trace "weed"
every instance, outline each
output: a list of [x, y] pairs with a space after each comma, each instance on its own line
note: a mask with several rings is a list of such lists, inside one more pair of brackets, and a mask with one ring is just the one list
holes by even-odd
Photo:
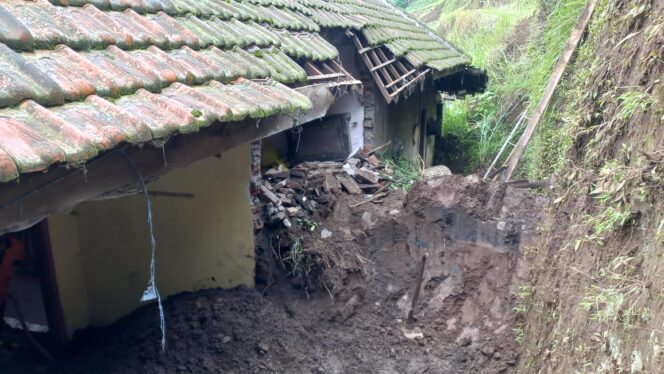
[[627, 120], [629, 119], [638, 112], [646, 112], [650, 107], [656, 103], [655, 98], [651, 95], [635, 89], [632, 89], [625, 92], [619, 96], [620, 109], [617, 115], [620, 119]]
[[393, 171], [391, 188], [400, 189], [406, 192], [411, 188], [415, 181], [419, 179], [421, 171], [417, 164], [402, 158], [394, 158], [386, 161], [387, 167]]
[[[651, 318], [649, 308], [640, 303], [647, 293], [645, 283], [632, 277], [638, 273], [633, 257], [617, 256], [608, 265], [600, 270], [595, 284], [590, 286], [579, 305], [581, 309], [591, 313], [591, 320], [598, 322], [620, 323], [627, 328], [634, 327], [637, 321], [647, 322]], [[605, 285], [600, 286], [600, 282]]]
[[292, 243], [289, 251], [284, 260], [289, 266], [290, 270], [288, 274], [290, 276], [296, 276], [302, 279], [308, 279], [309, 268], [306, 263], [307, 263], [306, 256], [304, 249], [303, 242], [303, 238], [292, 235], [291, 236]]
[[318, 224], [310, 219], [306, 217], [302, 218], [299, 218], [297, 221], [300, 225], [301, 226], [306, 229], [306, 231], [312, 232], [316, 230], [318, 228]]
[[518, 289], [515, 293], [517, 300], [515, 307], [512, 310], [518, 315], [524, 316], [530, 308], [530, 300], [534, 292], [534, 288], [531, 284], [523, 282], [525, 283], [520, 284]]
[[514, 334], [516, 342], [520, 344], [522, 344], [522, 343], [524, 339], [524, 323], [522, 322], [517, 322], [519, 323], [515, 323], [515, 327], [512, 330]]
[[631, 223], [634, 217], [631, 210], [631, 206], [629, 204], [625, 205], [620, 204], [615, 207], [611, 206], [606, 208], [597, 217], [591, 217], [590, 222], [593, 229], [593, 234], [599, 237], [604, 237], [604, 236], [622, 228]]

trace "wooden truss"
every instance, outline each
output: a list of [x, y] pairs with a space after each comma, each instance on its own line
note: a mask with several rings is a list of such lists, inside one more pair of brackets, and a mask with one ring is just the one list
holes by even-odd
[[334, 60], [333, 60], [323, 62], [307, 61], [302, 65], [307, 74], [307, 84], [327, 83], [331, 83], [339, 85], [358, 85], [362, 83], [356, 79], [342, 67], [340, 63]]
[[362, 35], [357, 35], [351, 31], [347, 31], [347, 35], [352, 39], [360, 55], [373, 77], [379, 89], [388, 103], [396, 101], [400, 94], [407, 92], [416, 87], [416, 84], [423, 81], [431, 69], [419, 69], [406, 59], [397, 57], [384, 46], [370, 47]]

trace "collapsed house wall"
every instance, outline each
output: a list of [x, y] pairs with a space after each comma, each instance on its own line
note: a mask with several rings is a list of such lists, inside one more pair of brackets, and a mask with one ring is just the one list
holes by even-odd
[[[181, 292], [217, 287], [254, 286], [254, 265], [253, 230], [248, 188], [250, 177], [250, 158], [249, 145], [242, 145], [223, 154], [221, 158], [209, 158], [173, 171], [148, 185], [148, 191], [194, 194], [193, 197], [152, 195], [154, 225], [157, 247], [157, 283], [163, 298]], [[97, 326], [110, 324], [138, 307], [140, 297], [149, 279], [150, 252], [148, 227], [146, 221], [146, 205], [142, 194], [116, 199], [83, 203], [68, 214], [58, 214], [49, 218], [49, 228], [59, 290], [69, 336], [76, 330], [90, 325]]]
[[[437, 118], [437, 108], [440, 104], [438, 91], [434, 88], [431, 82], [427, 80], [423, 90], [417, 89], [407, 98], [402, 98], [396, 103], [388, 104], [380, 95], [378, 88], [374, 88], [375, 106], [373, 110], [372, 127], [373, 144], [377, 147], [391, 141], [393, 151], [400, 156], [413, 161], [418, 161], [421, 153], [427, 167], [432, 165], [435, 143], [435, 137], [432, 132], [427, 130], [427, 124], [432, 123], [439, 127], [442, 125], [442, 118]], [[422, 131], [426, 131], [426, 136], [422, 135]], [[424, 143], [422, 151], [420, 149], [422, 143]]]
[[347, 157], [350, 157], [357, 153], [364, 145], [363, 137], [364, 108], [361, 102], [360, 97], [357, 92], [352, 91], [338, 98], [330, 108], [326, 115], [349, 114], [348, 123], [348, 131], [351, 151]]

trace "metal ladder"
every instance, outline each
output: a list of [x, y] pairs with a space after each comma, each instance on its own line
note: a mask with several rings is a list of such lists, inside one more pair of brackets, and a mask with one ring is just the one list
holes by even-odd
[[515, 125], [507, 137], [505, 141], [490, 166], [487, 170], [483, 178], [485, 181], [500, 171], [500, 169], [496, 169], [495, 167], [497, 163], [508, 146], [514, 147], [516, 145], [511, 141], [517, 131], [526, 118], [527, 108], [520, 115]]

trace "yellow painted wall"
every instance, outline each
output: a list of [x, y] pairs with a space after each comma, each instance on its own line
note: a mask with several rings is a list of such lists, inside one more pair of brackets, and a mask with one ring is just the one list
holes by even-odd
[[[221, 159], [213, 157], [173, 171], [148, 185], [148, 190], [195, 194], [193, 198], [152, 196], [154, 225], [157, 245], [157, 284], [163, 297], [186, 291], [193, 291], [205, 288], [232, 287], [242, 284], [253, 287], [255, 262], [254, 258], [253, 231], [248, 185], [250, 178], [249, 145], [244, 145], [222, 154]], [[149, 278], [150, 250], [145, 201], [142, 194], [116, 199], [83, 203], [68, 214], [55, 215], [49, 218], [49, 227], [58, 284], [69, 334], [82, 327], [107, 325], [136, 309]]]

